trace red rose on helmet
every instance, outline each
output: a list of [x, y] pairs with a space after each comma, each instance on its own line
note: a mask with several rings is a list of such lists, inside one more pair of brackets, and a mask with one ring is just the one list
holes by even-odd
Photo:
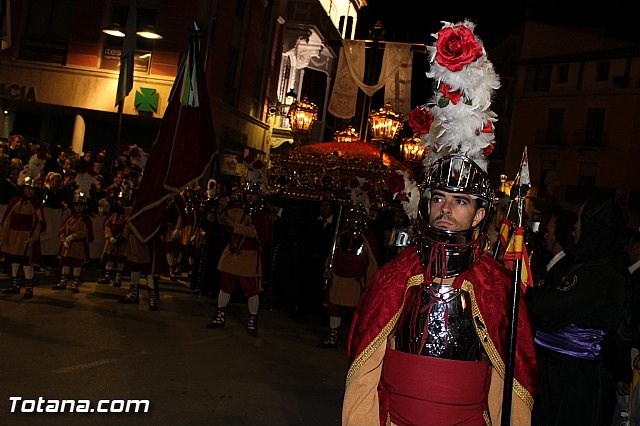
[[484, 126], [482, 130], [480, 130], [484, 133], [489, 133], [493, 132], [493, 125], [491, 121], [488, 121]]
[[455, 105], [458, 103], [462, 95], [460, 91], [459, 90], [455, 91], [452, 91], [449, 85], [442, 83], [440, 86], [440, 90], [443, 95], [446, 99], [448, 99]]
[[467, 27], [463, 25], [447, 27], [440, 30], [436, 44], [437, 51], [435, 59], [438, 63], [453, 72], [459, 71], [465, 66], [475, 61], [483, 55], [483, 51], [482, 47], [471, 30]]
[[483, 155], [487, 156], [491, 154], [494, 150], [494, 145], [492, 144], [490, 144], [482, 150]]
[[409, 119], [409, 124], [412, 129], [414, 133], [421, 134], [425, 134], [429, 133], [430, 128], [433, 122], [434, 118], [429, 109], [421, 106], [414, 109], [410, 112]]

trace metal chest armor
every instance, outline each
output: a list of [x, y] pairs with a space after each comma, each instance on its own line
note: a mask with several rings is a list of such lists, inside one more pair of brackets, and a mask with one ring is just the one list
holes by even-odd
[[340, 235], [337, 248], [339, 252], [352, 255], [359, 256], [365, 254], [364, 239], [360, 233], [347, 232]]
[[397, 330], [396, 349], [405, 352], [420, 355], [446, 359], [471, 361], [483, 359], [483, 353], [481, 344], [474, 327], [470, 295], [463, 290], [455, 289], [452, 285], [431, 283], [409, 288], [407, 298], [406, 307]]

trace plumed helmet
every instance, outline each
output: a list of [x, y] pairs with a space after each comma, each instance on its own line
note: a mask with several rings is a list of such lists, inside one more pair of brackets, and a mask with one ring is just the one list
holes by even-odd
[[422, 191], [425, 199], [430, 198], [432, 189], [438, 189], [449, 192], [463, 193], [481, 200], [482, 206], [489, 207], [495, 201], [495, 194], [490, 181], [488, 174], [471, 159], [463, 155], [454, 155], [446, 157], [442, 157], [428, 167], [422, 187]]
[[23, 176], [19, 181], [19, 185], [23, 187], [34, 188], [34, 189], [40, 186], [40, 181], [34, 177], [30, 176]]
[[88, 201], [88, 195], [81, 191], [76, 191], [72, 200], [72, 204], [79, 204], [86, 205]]
[[259, 182], [255, 182], [250, 180], [247, 180], [244, 185], [243, 188], [245, 193], [248, 194], [255, 194], [262, 195], [262, 190], [261, 185]]

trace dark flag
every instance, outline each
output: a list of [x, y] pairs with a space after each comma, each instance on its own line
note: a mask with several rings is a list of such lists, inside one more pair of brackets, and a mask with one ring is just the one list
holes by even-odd
[[205, 83], [199, 49], [200, 29], [194, 21], [190, 34], [188, 47], [181, 60], [158, 135], [149, 155], [143, 174], [130, 218], [133, 231], [141, 241], [146, 242], [159, 230], [165, 203], [187, 185], [204, 177], [217, 151], [217, 147], [208, 93]]
[[134, 70], [134, 58], [136, 46], [137, 7], [136, 0], [130, 0], [128, 9], [124, 40], [120, 58], [120, 69], [115, 104], [117, 107], [123, 101], [133, 88]]

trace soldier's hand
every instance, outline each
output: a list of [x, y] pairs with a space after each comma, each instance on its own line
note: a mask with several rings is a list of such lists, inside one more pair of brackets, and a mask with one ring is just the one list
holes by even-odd
[[109, 240], [110, 243], [112, 244], [116, 244], [118, 240], [116, 238], [112, 237]]

